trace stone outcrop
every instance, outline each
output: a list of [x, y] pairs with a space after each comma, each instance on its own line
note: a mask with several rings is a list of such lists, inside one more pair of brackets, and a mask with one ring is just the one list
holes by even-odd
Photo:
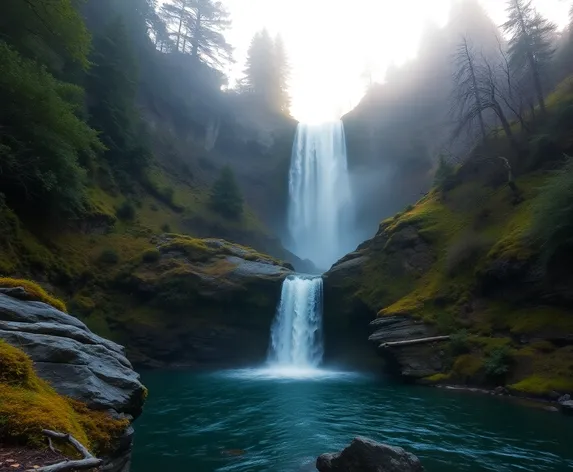
[[239, 366], [261, 361], [266, 357], [270, 329], [279, 299], [283, 280], [293, 273], [292, 266], [242, 246], [217, 239], [195, 239], [183, 236], [166, 235], [156, 240], [158, 254], [151, 260], [142, 260], [125, 270], [119, 281], [122, 289], [130, 292], [135, 304], [134, 311], [145, 310], [148, 315], [145, 320], [136, 317], [116, 323], [114, 327], [120, 337], [125, 338], [131, 359], [138, 364], [150, 367], [195, 367], [207, 365], [214, 367]]
[[437, 336], [436, 328], [423, 322], [406, 316], [381, 317], [371, 322], [374, 332], [368, 339], [378, 345], [380, 354], [387, 358], [389, 368], [405, 378], [418, 379], [433, 375], [442, 371], [443, 367], [443, 354], [440, 347], [443, 341], [447, 340], [448, 336]]
[[[328, 341], [326, 355], [334, 357], [341, 351], [361, 352], [359, 362], [376, 363], [373, 354], [381, 343], [389, 341], [401, 341], [410, 339], [434, 336], [435, 332], [428, 326], [407, 317], [386, 317], [376, 319], [380, 309], [405, 295], [416, 279], [430, 269], [435, 260], [431, 247], [421, 236], [415, 225], [405, 225], [395, 228], [392, 220], [382, 223], [375, 237], [361, 244], [355, 252], [349, 254], [339, 261], [324, 275], [325, 307], [325, 333]], [[432, 370], [428, 368], [411, 364], [403, 370], [413, 373]], [[372, 342], [370, 347], [366, 341], [369, 337]], [[411, 359], [411, 354], [406, 354], [406, 359]], [[358, 345], [367, 346], [360, 349]]]
[[319, 472], [422, 472], [425, 470], [420, 461], [417, 457], [401, 448], [378, 443], [368, 439], [359, 437], [353, 440], [351, 444], [339, 453], [335, 453], [323, 454], [317, 459], [316, 466]]
[[[114, 416], [125, 416], [134, 419], [140, 416], [145, 398], [145, 389], [125, 355], [123, 347], [94, 334], [79, 320], [52, 307], [40, 302], [24, 301], [0, 293], [0, 339], [21, 349], [29, 355], [33, 361], [38, 375], [49, 382], [58, 393], [83, 402], [93, 409], [110, 411]], [[133, 429], [129, 427], [113, 455], [107, 458], [104, 470], [111, 472], [128, 471], [130, 458]]]

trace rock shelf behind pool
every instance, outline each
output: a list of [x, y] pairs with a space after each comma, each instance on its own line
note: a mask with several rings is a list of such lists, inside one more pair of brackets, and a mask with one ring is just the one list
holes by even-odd
[[338, 453], [323, 454], [317, 459], [316, 468], [321, 472], [424, 472], [424, 469], [419, 459], [414, 455], [398, 447], [394, 447], [383, 444], [364, 438], [355, 438], [351, 444], [342, 451]]

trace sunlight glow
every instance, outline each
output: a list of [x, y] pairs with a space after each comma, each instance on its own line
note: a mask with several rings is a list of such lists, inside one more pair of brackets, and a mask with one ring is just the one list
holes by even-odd
[[[265, 27], [274, 35], [280, 33], [285, 41], [293, 70], [291, 79], [292, 115], [303, 122], [315, 123], [332, 120], [347, 112], [360, 101], [370, 81], [380, 82], [384, 80], [386, 69], [392, 64], [401, 64], [415, 56], [423, 30], [433, 24], [442, 25], [446, 23], [452, 0], [355, 0], [351, 3], [327, 0], [225, 0], [232, 13], [234, 26], [228, 40], [236, 47], [236, 64], [230, 72], [232, 79], [237, 79], [242, 75], [247, 47], [254, 32]], [[567, 22], [569, 4], [560, 0], [533, 0], [540, 11], [562, 28]], [[480, 0], [496, 23], [503, 23], [505, 16], [505, 0]]]

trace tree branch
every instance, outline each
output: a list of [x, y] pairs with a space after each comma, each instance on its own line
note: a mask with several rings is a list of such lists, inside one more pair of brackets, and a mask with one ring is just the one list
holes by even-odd
[[62, 472], [76, 470], [85, 470], [102, 466], [103, 460], [97, 458], [92, 455], [85, 446], [84, 446], [71, 435], [48, 430], [43, 430], [42, 433], [47, 436], [50, 445], [50, 449], [54, 450], [51, 439], [53, 438], [66, 440], [71, 443], [74, 448], [84, 457], [80, 460], [65, 460], [65, 461], [38, 469], [35, 469], [36, 472]]

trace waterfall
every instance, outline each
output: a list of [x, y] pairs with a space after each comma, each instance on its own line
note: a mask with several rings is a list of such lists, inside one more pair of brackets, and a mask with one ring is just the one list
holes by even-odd
[[342, 121], [315, 125], [299, 124], [293, 147], [289, 180], [289, 194], [288, 227], [291, 238], [291, 251], [301, 258], [310, 260], [320, 269], [326, 270], [343, 255], [353, 250], [352, 242], [347, 236], [352, 233], [353, 220], [354, 216], [347, 165], [346, 147], [344, 129]]
[[[344, 130], [342, 121], [317, 125], [299, 124], [293, 147], [289, 181], [289, 196], [288, 225], [291, 238], [291, 251], [301, 258], [311, 260], [317, 268], [325, 270], [345, 254], [353, 249], [352, 242], [348, 237], [352, 230], [354, 216], [349, 181]], [[323, 355], [322, 330], [322, 278], [318, 276], [292, 275], [283, 282], [281, 297], [271, 332], [271, 343], [268, 360], [271, 365], [287, 371], [315, 369], [321, 363]]]
[[319, 366], [323, 356], [322, 334], [322, 277], [295, 275], [289, 277], [283, 282], [281, 298], [277, 311], [276, 317], [271, 330], [271, 344], [268, 361], [278, 367], [310, 368]]

